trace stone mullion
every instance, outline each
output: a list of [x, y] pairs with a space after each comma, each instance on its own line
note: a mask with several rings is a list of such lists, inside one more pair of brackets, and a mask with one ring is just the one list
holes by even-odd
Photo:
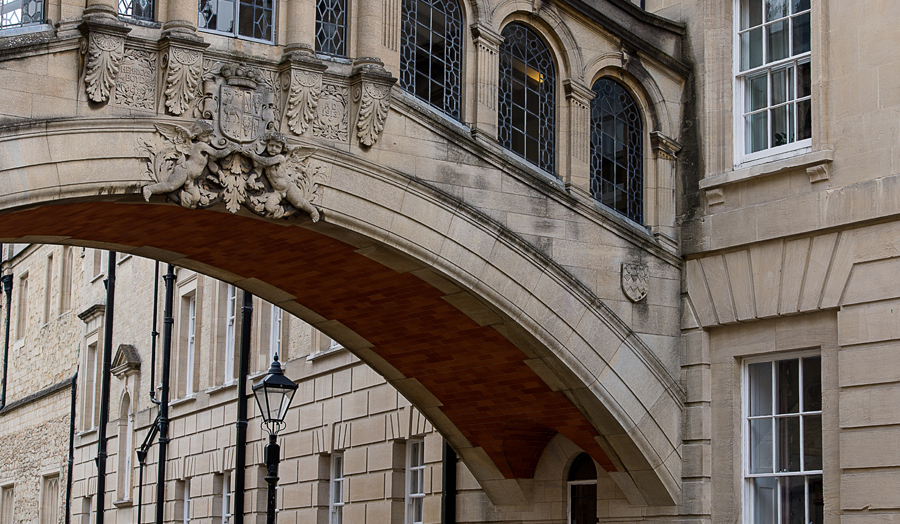
[[568, 113], [568, 154], [564, 156], [560, 172], [565, 183], [577, 186], [590, 192], [590, 132], [591, 128], [590, 113], [590, 102], [595, 96], [594, 92], [581, 84], [566, 79], [563, 83], [567, 103], [565, 108]]
[[496, 142], [498, 135], [498, 113], [499, 63], [499, 46], [503, 40], [502, 36], [491, 29], [480, 24], [475, 24], [471, 27], [476, 51], [475, 108], [475, 118], [472, 126], [475, 137], [484, 136]]

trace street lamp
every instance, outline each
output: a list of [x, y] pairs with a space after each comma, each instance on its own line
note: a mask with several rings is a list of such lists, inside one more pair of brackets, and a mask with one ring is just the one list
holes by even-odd
[[284, 375], [276, 353], [266, 376], [251, 387], [253, 391], [259, 410], [263, 417], [263, 426], [269, 435], [269, 442], [265, 448], [267, 475], [265, 479], [268, 484], [267, 501], [267, 524], [275, 524], [276, 488], [278, 480], [278, 465], [280, 458], [280, 448], [276, 441], [277, 432], [285, 427], [284, 419], [298, 385]]

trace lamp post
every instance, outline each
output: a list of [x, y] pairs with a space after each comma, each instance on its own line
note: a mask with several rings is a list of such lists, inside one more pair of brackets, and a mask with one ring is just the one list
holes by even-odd
[[253, 391], [259, 410], [263, 417], [263, 427], [269, 435], [269, 442], [265, 448], [267, 475], [265, 479], [268, 484], [267, 501], [267, 524], [275, 524], [276, 488], [278, 480], [278, 466], [280, 458], [280, 447], [276, 441], [277, 432], [285, 427], [284, 419], [298, 385], [285, 376], [276, 354], [267, 375], [261, 380], [252, 386]]

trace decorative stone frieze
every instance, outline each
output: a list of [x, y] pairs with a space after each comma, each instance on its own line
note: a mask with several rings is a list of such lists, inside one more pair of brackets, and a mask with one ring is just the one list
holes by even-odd
[[123, 60], [116, 83], [114, 100], [115, 104], [148, 111], [155, 111], [156, 106], [157, 64], [157, 54], [143, 50], [126, 46]]
[[117, 20], [113, 8], [101, 5], [93, 5], [85, 8], [83, 21], [80, 28], [85, 37], [82, 46], [82, 53], [86, 55], [84, 80], [86, 92], [90, 100], [97, 103], [106, 103], [116, 88], [116, 79], [125, 54], [125, 37], [132, 29]]
[[390, 98], [392, 86], [398, 80], [385, 70], [381, 61], [373, 58], [363, 58], [355, 60], [351, 77], [351, 88], [354, 102], [358, 104], [358, 111], [356, 123], [357, 137], [361, 146], [371, 147], [378, 139], [384, 128], [384, 124], [390, 108]]

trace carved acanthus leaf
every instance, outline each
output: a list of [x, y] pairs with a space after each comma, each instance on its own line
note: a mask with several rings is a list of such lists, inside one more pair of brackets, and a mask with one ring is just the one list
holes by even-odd
[[369, 82], [363, 82], [361, 86], [357, 88], [360, 101], [359, 115], [357, 125], [357, 135], [362, 145], [371, 146], [377, 141], [383, 129], [390, 105], [391, 85], [381, 85]]
[[293, 71], [287, 110], [288, 126], [295, 133], [299, 135], [305, 132], [314, 119], [322, 87], [322, 73], [305, 71]]
[[97, 32], [91, 32], [88, 36], [85, 82], [86, 91], [90, 99], [95, 102], [108, 102], [110, 92], [114, 90], [115, 82], [124, 54], [125, 38], [118, 36]]
[[173, 115], [181, 115], [189, 108], [190, 104], [197, 92], [202, 72], [202, 55], [200, 51], [175, 47], [171, 47], [164, 58], [167, 67], [165, 95], [166, 99], [166, 106]]

